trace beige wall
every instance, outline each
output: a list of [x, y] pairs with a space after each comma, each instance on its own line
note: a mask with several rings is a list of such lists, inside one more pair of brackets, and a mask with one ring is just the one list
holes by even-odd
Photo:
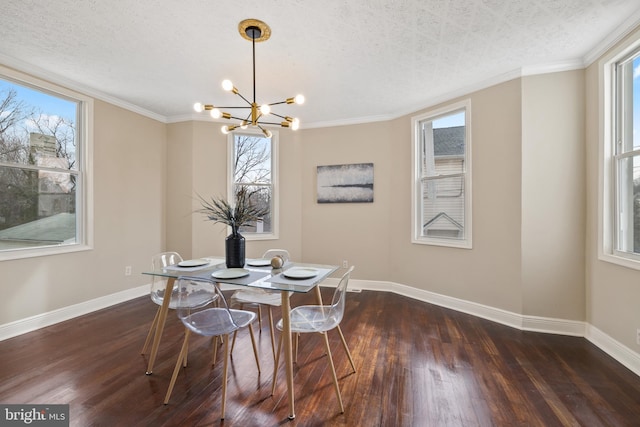
[[584, 91], [584, 70], [568, 72], [555, 73], [523, 78], [522, 89], [523, 94], [522, 169], [522, 264], [523, 314], [572, 320], [585, 320], [585, 269], [584, 254], [586, 225], [585, 200]]
[[[304, 130], [302, 207], [303, 213], [302, 241], [305, 260], [338, 264], [344, 259], [357, 266], [353, 278], [389, 281], [521, 313], [520, 260], [520, 80], [515, 80], [470, 95], [472, 104], [473, 178], [473, 250], [411, 244], [411, 115], [392, 121], [353, 126]], [[374, 204], [316, 204], [316, 166], [323, 165], [374, 162]]]
[[[398, 232], [409, 238], [408, 230], [394, 229], [389, 224], [391, 215], [403, 215], [404, 209], [391, 203], [391, 192], [398, 190], [391, 186], [395, 175], [405, 173], [408, 169], [394, 169], [391, 162], [395, 150], [406, 150], [406, 142], [392, 133], [389, 122], [306, 130], [302, 132], [303, 146], [299, 160], [302, 166], [301, 174], [302, 230], [301, 239], [304, 261], [340, 265], [345, 260], [356, 267], [353, 277], [381, 280], [388, 279], [389, 266], [394, 261], [389, 243], [391, 234]], [[349, 203], [317, 204], [317, 166], [348, 164], [354, 163], [374, 163], [374, 203]]]
[[[89, 251], [0, 262], [0, 276], [3, 296], [0, 313], [0, 324], [27, 318], [138, 286], [146, 280], [139, 274], [149, 267], [151, 254], [159, 252], [164, 246], [164, 232], [166, 129], [164, 124], [97, 100], [94, 105], [94, 249]], [[128, 265], [132, 266], [132, 275], [125, 278], [123, 269]]]
[[[640, 352], [640, 347], [636, 342], [636, 331], [640, 326], [640, 271], [598, 260], [598, 198], [599, 172], [598, 168], [599, 140], [602, 131], [599, 125], [602, 112], [598, 109], [602, 102], [599, 93], [599, 74], [602, 68], [597, 61], [586, 69], [586, 216], [587, 220], [586, 251], [587, 272], [586, 277], [586, 303], [587, 321], [593, 326], [634, 351]], [[624, 45], [630, 37], [636, 40], [640, 35], [640, 30], [636, 30], [632, 35], [617, 45]]]
[[165, 207], [167, 220], [166, 233], [166, 245], [165, 250], [177, 252], [186, 259], [192, 258], [192, 248], [193, 242], [191, 205], [193, 182], [192, 166], [193, 158], [193, 146], [194, 122], [184, 122], [167, 126], [167, 151], [166, 198], [167, 202]]
[[[224, 256], [224, 240], [228, 232], [225, 226], [207, 221], [204, 216], [196, 212], [200, 208], [199, 195], [205, 198], [226, 196], [227, 164], [227, 136], [220, 133], [220, 124], [208, 122], [182, 122], [168, 125], [168, 146], [170, 151], [168, 167], [168, 174], [172, 190], [168, 190], [168, 217], [172, 219], [167, 226], [168, 231], [167, 250], [174, 250], [179, 252], [185, 257]], [[302, 251], [300, 243], [302, 216], [300, 206], [301, 185], [300, 178], [300, 133], [283, 131], [279, 133], [279, 147], [280, 219], [278, 240], [247, 240], [247, 257], [258, 257], [269, 248], [285, 248], [289, 250], [293, 259], [302, 259]]]
[[[344, 259], [357, 266], [353, 278], [397, 283], [517, 313], [575, 320], [584, 320], [584, 239], [583, 72], [576, 72], [513, 80], [467, 95], [471, 102], [473, 197], [473, 250], [411, 244], [411, 115], [391, 121], [280, 133], [281, 240], [268, 242], [251, 241], [247, 242], [248, 256], [258, 256], [269, 247], [288, 248], [297, 260], [341, 265]], [[170, 162], [169, 177], [184, 173], [185, 189], [190, 178], [194, 190], [202, 194], [223, 194], [226, 190], [226, 138], [214, 123], [196, 122], [169, 125], [169, 147], [187, 145], [180, 163]], [[316, 201], [316, 166], [351, 163], [374, 163], [374, 203], [320, 204]], [[168, 215], [192, 223], [192, 256], [222, 254], [226, 228], [203, 220], [184, 209], [168, 206], [169, 210], [181, 209], [181, 215]], [[186, 237], [168, 242], [170, 247], [189, 247]], [[189, 195], [183, 189], [168, 198], [179, 197], [184, 201], [175, 203], [182, 206]], [[544, 96], [553, 97], [555, 108], [548, 108]], [[550, 154], [554, 156], [543, 168], [539, 167]]]
[[396, 235], [393, 251], [399, 255], [393, 276], [390, 280], [445, 295], [519, 313], [521, 312], [520, 258], [521, 126], [521, 82], [516, 79], [468, 95], [471, 105], [473, 249], [460, 249], [410, 244], [410, 231], [410, 117], [397, 120], [394, 127], [404, 139], [404, 153], [399, 155], [396, 167], [404, 171], [404, 179], [399, 184], [395, 203], [403, 209], [403, 220], [399, 225], [404, 231]]

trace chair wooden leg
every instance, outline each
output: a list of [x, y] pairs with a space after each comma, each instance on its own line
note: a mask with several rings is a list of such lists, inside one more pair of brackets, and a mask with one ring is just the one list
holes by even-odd
[[339, 325], [338, 325], [337, 329], [339, 333], [342, 343], [347, 355], [351, 365], [354, 373], [356, 372], [356, 369], [350, 352], [343, 334]]
[[239, 331], [235, 330], [233, 334], [233, 337], [230, 350], [230, 354], [232, 354], [235, 345], [237, 333]]
[[258, 353], [255, 338], [253, 329], [251, 324], [249, 324], [248, 327], [252, 344], [254, 355], [256, 362], [257, 368], [259, 374], [261, 372]]
[[222, 387], [221, 415], [221, 419], [225, 418], [226, 401], [227, 385], [228, 364], [229, 360], [229, 335], [225, 335], [224, 350], [224, 357]]
[[188, 351], [188, 345], [187, 343], [187, 348], [185, 350], [183, 360], [183, 367], [185, 368], [187, 367]]
[[337, 375], [336, 374], [331, 352], [328, 338], [328, 334], [326, 332], [322, 333], [323, 337], [324, 337], [325, 345], [329, 361], [335, 389], [336, 394], [338, 401], [341, 413], [344, 413], [344, 408], [338, 383]]
[[270, 336], [272, 348], [272, 351], [274, 362], [276, 358], [275, 350], [276, 352], [275, 345], [275, 334], [274, 327], [272, 310], [271, 306], [268, 306], [269, 325], [270, 329]]
[[273, 395], [275, 392], [277, 378], [278, 368], [281, 351], [282, 344], [283, 342], [283, 337], [281, 333], [280, 336], [277, 350], [276, 354], [276, 358], [274, 363], [274, 367], [272, 385], [271, 395]]
[[260, 332], [261, 334], [262, 326], [262, 321], [261, 310], [261, 306], [262, 305], [258, 304], [257, 309], [258, 320]]
[[154, 335], [155, 330], [157, 326], [160, 311], [160, 307], [158, 307], [149, 331], [142, 349], [140, 354], [145, 354], [151, 342]]
[[214, 337], [213, 348], [213, 352], [212, 365], [215, 365], [217, 359], [217, 355], [218, 341], [219, 337], [217, 336]]
[[186, 360], [186, 355], [188, 347], [188, 343], [191, 331], [189, 329], [185, 329], [185, 336], [181, 350], [177, 360], [171, 380], [165, 397], [164, 404], [166, 405], [169, 400], [183, 361]]

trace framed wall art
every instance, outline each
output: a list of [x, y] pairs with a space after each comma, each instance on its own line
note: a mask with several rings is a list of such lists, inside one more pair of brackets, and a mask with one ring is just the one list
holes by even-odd
[[317, 166], [317, 203], [372, 203], [374, 196], [373, 188], [374, 180], [374, 174], [373, 163], [361, 163], [355, 164]]

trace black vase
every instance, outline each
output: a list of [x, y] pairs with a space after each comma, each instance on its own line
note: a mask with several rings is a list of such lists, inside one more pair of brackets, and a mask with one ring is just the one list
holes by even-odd
[[225, 244], [225, 259], [227, 268], [240, 268], [244, 267], [245, 261], [245, 238], [235, 230], [233, 233], [226, 237]]

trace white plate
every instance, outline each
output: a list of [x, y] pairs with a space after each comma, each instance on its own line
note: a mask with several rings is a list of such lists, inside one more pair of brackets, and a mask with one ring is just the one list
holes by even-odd
[[209, 261], [204, 259], [196, 259], [192, 260], [188, 260], [179, 262], [178, 265], [180, 267], [196, 267], [203, 266], [209, 264]]
[[295, 279], [306, 279], [315, 277], [318, 274], [318, 270], [313, 268], [294, 267], [282, 273], [285, 277]]
[[269, 259], [253, 259], [255, 260], [250, 260], [246, 263], [250, 266], [270, 266], [271, 264], [271, 260]]
[[223, 269], [212, 272], [212, 277], [220, 279], [234, 279], [244, 277], [249, 275], [250, 273], [249, 271], [243, 268], [229, 268], [227, 269]]

